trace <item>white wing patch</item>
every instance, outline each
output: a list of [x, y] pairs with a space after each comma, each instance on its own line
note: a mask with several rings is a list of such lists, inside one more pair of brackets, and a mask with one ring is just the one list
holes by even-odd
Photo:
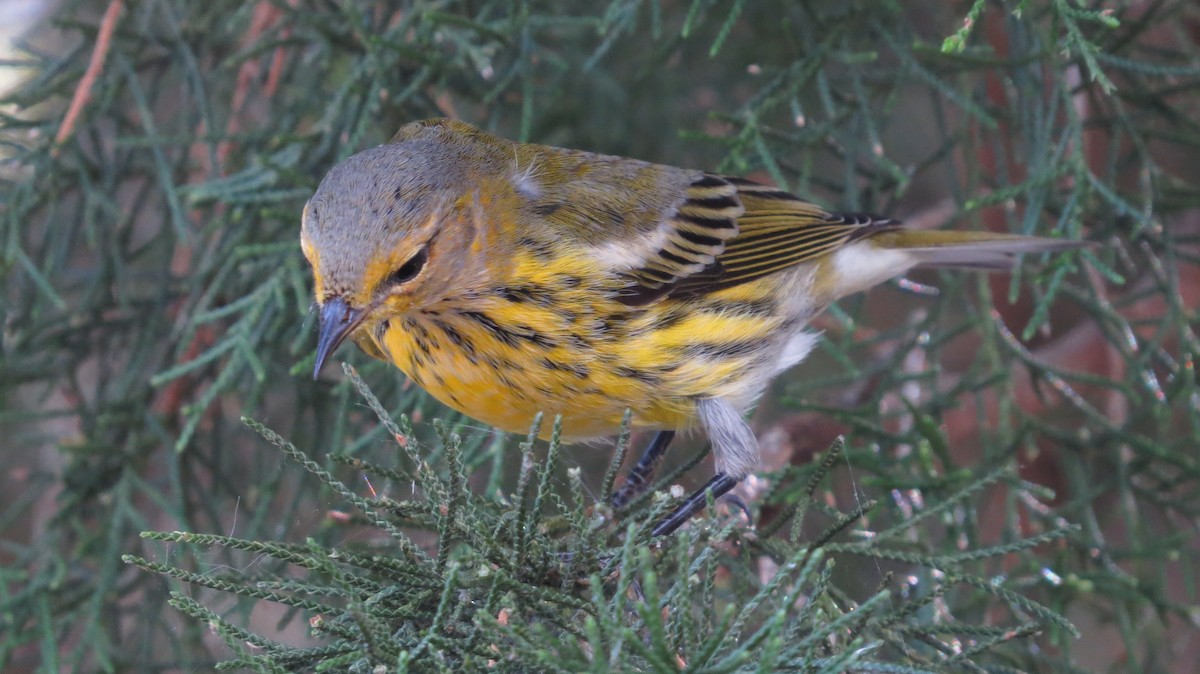
[[663, 248], [670, 238], [673, 228], [670, 222], [664, 220], [654, 230], [644, 233], [632, 240], [615, 240], [593, 247], [591, 254], [600, 264], [602, 268], [624, 272], [640, 267], [653, 255]]

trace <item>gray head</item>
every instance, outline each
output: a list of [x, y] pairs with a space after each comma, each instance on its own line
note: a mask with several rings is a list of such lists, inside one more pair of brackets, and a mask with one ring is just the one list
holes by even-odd
[[300, 244], [313, 270], [316, 299], [321, 308], [318, 366], [339, 343], [357, 329], [443, 300], [450, 288], [462, 288], [467, 281], [487, 276], [478, 246], [470, 245], [483, 235], [479, 186], [495, 152], [480, 140], [489, 137], [464, 124], [421, 122], [405, 126], [391, 142], [353, 155], [332, 168], [304, 208]]

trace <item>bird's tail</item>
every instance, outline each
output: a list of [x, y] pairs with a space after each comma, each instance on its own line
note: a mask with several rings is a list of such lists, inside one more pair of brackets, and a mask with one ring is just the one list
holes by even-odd
[[986, 232], [894, 229], [882, 232], [871, 238], [881, 248], [902, 250], [918, 259], [917, 268], [955, 268], [990, 271], [1007, 270], [1014, 266], [1018, 257], [1023, 254], [1054, 252], [1085, 247], [1089, 242]]

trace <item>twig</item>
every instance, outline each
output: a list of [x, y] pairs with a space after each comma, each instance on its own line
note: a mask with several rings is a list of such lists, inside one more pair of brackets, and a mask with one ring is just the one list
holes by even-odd
[[[250, 59], [241, 64], [237, 73], [235, 87], [230, 107], [230, 115], [225, 130], [226, 138], [218, 143], [217, 156], [220, 167], [224, 167], [227, 159], [233, 148], [232, 138], [241, 128], [240, 118], [243, 112], [253, 84], [261, 74], [261, 63], [256, 59]], [[242, 42], [246, 46], [253, 45], [277, 20], [283, 12], [265, 0], [256, 5], [251, 19], [251, 23]], [[281, 48], [277, 48], [270, 75], [275, 75], [276, 63], [281, 71], [282, 61], [280, 54]], [[277, 85], [277, 81], [268, 83], [269, 95]]]
[[75, 91], [64, 119], [56, 135], [54, 143], [54, 153], [57, 154], [58, 149], [72, 134], [84, 107], [91, 97], [91, 91], [103, 68], [111, 43], [111, 39], [116, 27], [117, 19], [124, 4], [123, 0], [112, 0], [102, 18], [89, 64]]

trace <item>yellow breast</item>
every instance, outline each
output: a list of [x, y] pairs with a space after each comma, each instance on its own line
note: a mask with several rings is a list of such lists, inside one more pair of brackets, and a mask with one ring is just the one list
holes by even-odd
[[570, 439], [601, 437], [617, 432], [626, 409], [632, 410], [635, 427], [680, 429], [692, 423], [695, 400], [700, 397], [745, 398], [748, 402], [758, 395], [773, 371], [781, 318], [772, 301], [771, 283], [750, 283], [694, 300], [658, 302], [647, 307], [627, 307], [596, 288], [585, 261], [518, 259], [512, 278], [494, 288], [452, 296], [435, 306], [412, 312], [372, 332], [388, 359], [441, 402], [471, 417], [513, 433], [526, 433], [537, 412], [545, 414], [544, 434], [548, 434], [554, 415], [562, 415], [564, 436]]

